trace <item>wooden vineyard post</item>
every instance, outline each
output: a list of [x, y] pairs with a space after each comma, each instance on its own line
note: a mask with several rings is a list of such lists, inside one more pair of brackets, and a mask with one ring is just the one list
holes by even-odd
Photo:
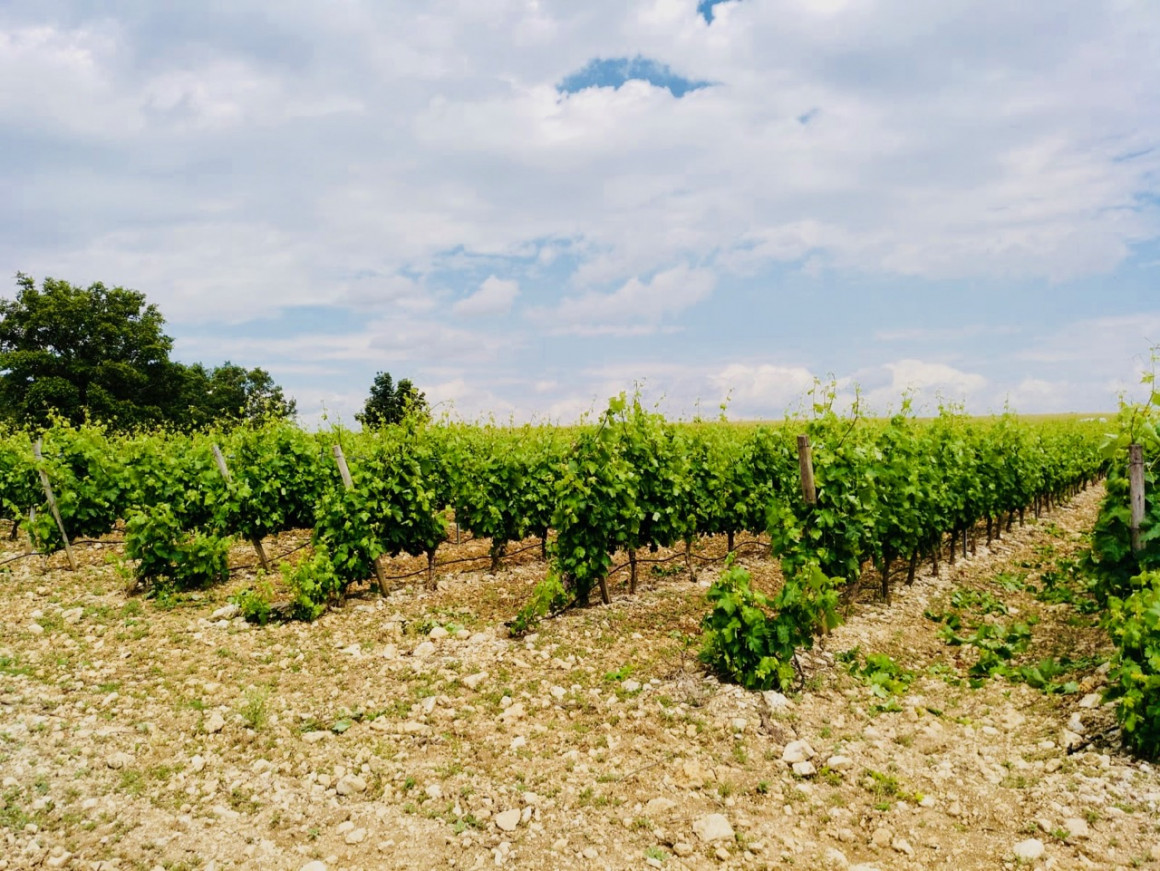
[[39, 476], [48, 505], [62, 538], [67, 557], [71, 570], [75, 571], [79, 568], [67, 533], [46, 471], [43, 466], [43, 459], [40, 438], [33, 443], [33, 450], [37, 465]]
[[[217, 444], [215, 443], [211, 445], [214, 458], [220, 473], [227, 484], [232, 481], [232, 477], [228, 469], [225, 458]], [[262, 570], [269, 573], [269, 563], [260, 538], [255, 535], [250, 540], [258, 557]]]
[[[336, 442], [332, 449], [345, 489], [349, 491], [354, 489], [353, 481], [344, 455], [340, 445]], [[373, 561], [374, 568], [379, 589], [380, 595], [386, 597], [386, 584], [383, 569], [377, 556]]]
[[1129, 447], [1130, 516], [1130, 528], [1131, 548], [1134, 553], [1139, 553], [1142, 546], [1140, 538], [1141, 528], [1145, 512], [1145, 490], [1144, 467], [1142, 445], [1132, 443]]
[[798, 435], [797, 443], [803, 500], [810, 505], [817, 505], [817, 500], [810, 440], [808, 435]]

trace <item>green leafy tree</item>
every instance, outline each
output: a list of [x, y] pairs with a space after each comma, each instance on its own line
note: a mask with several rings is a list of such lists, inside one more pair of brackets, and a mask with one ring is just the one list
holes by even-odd
[[32, 276], [18, 274], [16, 299], [0, 300], [0, 416], [20, 425], [44, 427], [55, 417], [76, 425], [90, 418], [122, 428], [164, 423], [183, 428], [290, 417], [297, 411], [268, 373], [259, 368], [249, 370], [231, 363], [208, 369], [200, 364], [189, 366], [170, 360], [174, 340], [163, 332], [164, 317], [142, 292], [95, 283], [85, 288], [47, 277], [38, 289]]
[[186, 368], [183, 390], [188, 424], [195, 426], [258, 423], [265, 421], [292, 418], [297, 412], [295, 400], [286, 398], [282, 389], [267, 371], [261, 368], [247, 369], [227, 361], [223, 365], [209, 369], [197, 363]]
[[160, 421], [182, 374], [169, 357], [173, 340], [161, 331], [165, 321], [155, 305], [147, 304], [143, 293], [97, 283], [85, 288], [47, 277], [38, 289], [30, 276], [17, 274], [18, 293], [14, 300], [0, 300], [0, 402], [4, 416], [22, 424], [45, 425], [54, 414], [74, 423], [82, 423], [87, 416], [126, 425]]
[[409, 415], [424, 417], [429, 416], [429, 407], [424, 393], [416, 388], [410, 379], [401, 379], [396, 386], [391, 375], [386, 372], [381, 372], [376, 375], [363, 411], [354, 416], [364, 427], [373, 428], [399, 423]]

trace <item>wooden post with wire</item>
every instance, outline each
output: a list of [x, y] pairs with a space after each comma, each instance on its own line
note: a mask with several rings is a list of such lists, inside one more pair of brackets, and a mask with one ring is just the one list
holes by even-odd
[[810, 505], [817, 505], [817, 498], [813, 467], [811, 443], [808, 435], [798, 435], [797, 440], [797, 447], [798, 451], [802, 493], [804, 501]]
[[[216, 443], [212, 445], [212, 451], [220, 473], [228, 485], [232, 481], [232, 477], [228, 469], [225, 458]], [[260, 538], [255, 535], [250, 540], [259, 559], [260, 564], [263, 571], [269, 572], [269, 563]]]
[[[345, 489], [349, 491], [354, 489], [353, 481], [340, 444], [336, 442], [332, 448], [333, 454], [339, 470]], [[380, 595], [386, 597], [386, 582], [384, 573], [379, 559], [376, 557], [373, 562]]]
[[70, 541], [63, 522], [53, 490], [43, 463], [41, 440], [37, 439], [33, 444], [33, 450], [37, 465], [40, 480], [50, 510], [62, 537], [67, 557], [71, 570], [76, 571], [78, 566]]
[[1129, 448], [1130, 517], [1130, 528], [1131, 548], [1134, 554], [1138, 554], [1142, 548], [1141, 535], [1141, 528], [1145, 514], [1145, 487], [1144, 464], [1142, 446], [1138, 444], [1131, 444]]

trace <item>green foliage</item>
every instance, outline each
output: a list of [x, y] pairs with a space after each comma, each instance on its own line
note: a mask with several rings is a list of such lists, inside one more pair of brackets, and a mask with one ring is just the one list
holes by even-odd
[[611, 401], [597, 428], [580, 432], [565, 462], [557, 482], [553, 526], [558, 532], [552, 551], [554, 568], [576, 602], [586, 604], [591, 590], [607, 573], [611, 565], [611, 553], [635, 542], [639, 533], [641, 516], [637, 495], [637, 475], [622, 453], [623, 442], [615, 426], [616, 418], [626, 412], [627, 401], [623, 395]]
[[246, 370], [228, 363], [210, 370], [169, 360], [174, 341], [163, 333], [164, 319], [155, 305], [147, 304], [143, 293], [97, 282], [85, 288], [47, 277], [38, 289], [32, 277], [18, 273], [16, 299], [0, 301], [0, 416], [16, 423], [42, 429], [58, 418], [77, 425], [93, 419], [122, 429], [161, 424], [185, 428], [293, 415], [295, 408], [263, 369]]
[[347, 456], [354, 488], [347, 491], [341, 483], [333, 483], [320, 497], [315, 516], [314, 543], [326, 550], [343, 587], [374, 576], [374, 562], [382, 553], [393, 556], [404, 553], [416, 556], [433, 551], [446, 534], [446, 522], [429, 478], [424, 475], [420, 442], [413, 432], [393, 428], [380, 431], [373, 440], [359, 442], [359, 454]]
[[779, 592], [772, 598], [752, 588], [750, 573], [730, 560], [720, 577], [707, 591], [707, 599], [713, 607], [702, 621], [703, 636], [700, 658], [724, 679], [736, 682], [749, 689], [789, 688], [796, 678], [794, 658], [797, 649], [812, 647], [815, 633], [833, 628], [838, 622], [836, 610], [837, 598], [832, 582], [814, 565], [788, 578]]
[[907, 691], [915, 676], [913, 672], [904, 669], [888, 655], [879, 653], [867, 654], [864, 665], [859, 663], [859, 650], [855, 648], [839, 655], [838, 659], [848, 663], [847, 667], [850, 674], [870, 687], [873, 694], [880, 698], [903, 694]]
[[202, 531], [185, 529], [168, 504], [163, 503], [134, 513], [127, 519], [125, 545], [127, 557], [138, 561], [135, 573], [139, 581], [159, 586], [185, 590], [203, 587], [228, 579], [229, 539]]
[[268, 581], [261, 577], [255, 587], [243, 590], [231, 597], [230, 601], [237, 605], [243, 618], [248, 622], [264, 626], [270, 620], [272, 613], [272, 589]]
[[1109, 672], [1110, 696], [1117, 699], [1117, 715], [1125, 742], [1141, 755], [1154, 757], [1160, 754], [1160, 572], [1154, 571], [1139, 575], [1132, 580], [1133, 593], [1123, 599], [1114, 596], [1109, 599], [1105, 625], [1117, 649]]
[[401, 379], [396, 386], [390, 373], [380, 372], [376, 374], [362, 412], [356, 414], [356, 420], [368, 429], [372, 429], [400, 423], [409, 416], [424, 418], [429, 417], [429, 410], [425, 394], [417, 389], [409, 379]]
[[536, 585], [530, 600], [519, 612], [509, 626], [511, 634], [517, 637], [527, 633], [543, 618], [561, 610], [572, 602], [573, 597], [565, 588], [558, 575], [554, 572], [550, 571], [546, 578]]
[[329, 604], [339, 598], [346, 586], [339, 577], [325, 547], [317, 545], [310, 559], [304, 560], [293, 566], [288, 563], [282, 563], [280, 569], [283, 581], [291, 593], [291, 616], [298, 620], [313, 621], [324, 613]]

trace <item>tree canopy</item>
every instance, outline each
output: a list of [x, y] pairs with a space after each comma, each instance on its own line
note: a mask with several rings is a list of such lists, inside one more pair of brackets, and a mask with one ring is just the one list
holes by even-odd
[[416, 389], [410, 379], [401, 379], [396, 386], [390, 373], [379, 372], [375, 378], [362, 412], [355, 415], [357, 420], [365, 427], [372, 428], [398, 423], [409, 415], [427, 416], [429, 412], [428, 404], [424, 393]]
[[163, 332], [164, 317], [142, 292], [95, 283], [85, 288], [52, 278], [44, 279], [39, 289], [30, 275], [18, 274], [16, 298], [0, 300], [0, 418], [22, 425], [42, 426], [55, 416], [77, 423], [89, 418], [120, 427], [160, 424], [189, 428], [215, 422], [234, 423], [271, 416], [285, 417], [295, 413], [295, 401], [286, 399], [269, 374], [260, 368], [248, 370], [228, 362], [219, 367], [189, 366], [170, 360], [174, 340]]

